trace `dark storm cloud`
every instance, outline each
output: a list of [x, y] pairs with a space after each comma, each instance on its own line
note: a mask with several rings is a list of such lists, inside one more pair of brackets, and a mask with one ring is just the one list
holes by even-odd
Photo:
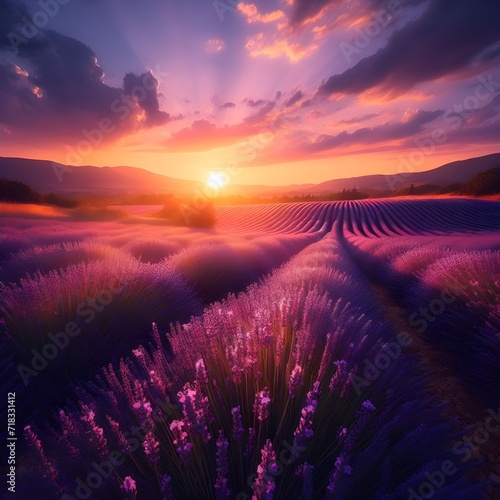
[[35, 120], [42, 106], [39, 99], [34, 92], [35, 86], [30, 82], [29, 78], [15, 64], [11, 64], [0, 65], [0, 121], [5, 125], [10, 124], [18, 126], [22, 126], [25, 119]]
[[[126, 74], [123, 89], [106, 85], [103, 80], [104, 73], [97, 60], [96, 54], [82, 42], [51, 30], [41, 29], [25, 30], [31, 16], [21, 4], [9, 0], [1, 5], [0, 30], [0, 51], [17, 65], [4, 61], [0, 76], [2, 83], [0, 87], [1, 117], [3, 124], [23, 127], [22, 133], [27, 133], [31, 128], [40, 135], [49, 135], [57, 132], [66, 137], [73, 135], [77, 138], [83, 128], [94, 127], [104, 118], [112, 119], [117, 134], [141, 127], [149, 127], [165, 123], [170, 119], [169, 114], [159, 110], [158, 93], [158, 81], [150, 72], [140, 75]], [[120, 113], [115, 115], [116, 103], [121, 103]], [[12, 111], [18, 107], [14, 117]], [[40, 123], [45, 123], [44, 127], [40, 129]]]
[[312, 143], [306, 144], [302, 146], [302, 150], [316, 152], [329, 150], [344, 146], [376, 144], [383, 143], [388, 141], [404, 139], [415, 135], [422, 132], [424, 125], [431, 122], [443, 114], [442, 110], [430, 111], [419, 110], [406, 121], [398, 123], [384, 124], [371, 128], [365, 127], [352, 132], [342, 132], [337, 135], [329, 135], [325, 134], [321, 135]]
[[131, 73], [127, 74], [124, 79], [124, 94], [135, 97], [138, 104], [144, 111], [146, 115], [146, 126], [152, 126], [166, 124], [171, 118], [169, 114], [159, 109], [158, 92], [159, 82], [150, 71], [137, 76]]
[[347, 5], [349, 10], [343, 11], [346, 15], [344, 20], [350, 24], [353, 19], [359, 19], [369, 13], [384, 11], [388, 13], [394, 13], [398, 12], [404, 7], [411, 7], [422, 3], [427, 0], [361, 0], [357, 2], [350, 0], [295, 0], [294, 5], [289, 21], [290, 25], [294, 27], [301, 25], [314, 18], [326, 7], [333, 7]]
[[485, 0], [479, 3], [468, 0], [458, 0], [452, 3], [447, 0], [432, 0], [428, 7], [420, 17], [406, 25], [390, 37], [386, 46], [373, 55], [362, 60], [353, 67], [340, 74], [332, 76], [320, 86], [318, 93], [322, 95], [359, 93], [377, 87], [396, 95], [405, 92], [420, 82], [434, 80], [465, 68], [477, 55], [500, 39], [500, 31], [498, 21], [500, 17], [500, 2], [496, 0]]
[[500, 42], [498, 42], [487, 48], [484, 52], [480, 54], [478, 58], [479, 62], [483, 62], [487, 63], [493, 61], [497, 59], [500, 59]]
[[292, 106], [301, 100], [304, 96], [303, 92], [299, 90], [300, 91], [295, 92], [292, 97], [285, 102], [285, 107], [290, 107]]
[[9, 35], [13, 30], [14, 27], [20, 23], [22, 18], [29, 16], [29, 14], [24, 6], [17, 2], [10, 0], [3, 0], [0, 9], [1, 9], [0, 22], [0, 49], [4, 49], [11, 46], [11, 40], [9, 39]]
[[296, 0], [294, 3], [294, 9], [291, 16], [290, 20], [290, 24], [294, 26], [302, 24], [306, 20], [313, 18], [320, 13], [323, 8], [329, 5], [338, 5], [342, 4], [342, 0]]

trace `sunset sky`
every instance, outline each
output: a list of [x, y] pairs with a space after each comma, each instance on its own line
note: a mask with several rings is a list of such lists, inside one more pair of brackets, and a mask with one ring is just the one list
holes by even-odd
[[241, 166], [234, 182], [271, 185], [315, 182], [367, 174], [427, 170], [450, 161], [500, 151], [500, 2], [496, 0], [292, 0], [241, 2], [230, 0], [34, 0], [21, 2], [0, 0], [0, 155], [47, 159], [74, 165], [131, 165], [178, 178], [205, 180], [210, 173]]

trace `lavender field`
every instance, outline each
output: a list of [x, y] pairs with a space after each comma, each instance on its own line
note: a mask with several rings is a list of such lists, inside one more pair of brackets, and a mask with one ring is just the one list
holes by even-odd
[[68, 210], [38, 211], [3, 206], [0, 228], [1, 381], [5, 393], [16, 392], [18, 430], [16, 498], [27, 499], [323, 499], [500, 499], [500, 202], [470, 198], [350, 201], [228, 206], [216, 207], [216, 225], [211, 229], [172, 227], [146, 216], [141, 208], [114, 220], [78, 220]]

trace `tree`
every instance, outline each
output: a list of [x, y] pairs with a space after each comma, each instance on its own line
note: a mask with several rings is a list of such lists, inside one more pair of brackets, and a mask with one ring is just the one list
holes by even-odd
[[470, 181], [466, 183], [463, 190], [465, 194], [476, 196], [495, 194], [500, 192], [500, 166], [475, 175]]
[[44, 201], [42, 195], [28, 185], [21, 182], [11, 180], [4, 178], [0, 178], [0, 201], [15, 203], [40, 203]]

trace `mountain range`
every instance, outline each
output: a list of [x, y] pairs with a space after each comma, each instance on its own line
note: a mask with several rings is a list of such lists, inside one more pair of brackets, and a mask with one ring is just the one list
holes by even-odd
[[[203, 189], [204, 183], [164, 176], [141, 168], [121, 166], [111, 167], [80, 166], [76, 167], [64, 165], [46, 160], [0, 157], [0, 177], [23, 182], [43, 193], [74, 194], [169, 193], [179, 196], [188, 195]], [[403, 172], [392, 175], [370, 175], [330, 180], [317, 184], [287, 185], [283, 186], [245, 185], [232, 184], [224, 188], [224, 194], [237, 194], [250, 196], [298, 195], [334, 193], [346, 189], [356, 188], [367, 193], [383, 193], [413, 185], [430, 184], [442, 186], [457, 183], [465, 183], [478, 173], [500, 165], [500, 153], [449, 163], [431, 170], [419, 172]]]

